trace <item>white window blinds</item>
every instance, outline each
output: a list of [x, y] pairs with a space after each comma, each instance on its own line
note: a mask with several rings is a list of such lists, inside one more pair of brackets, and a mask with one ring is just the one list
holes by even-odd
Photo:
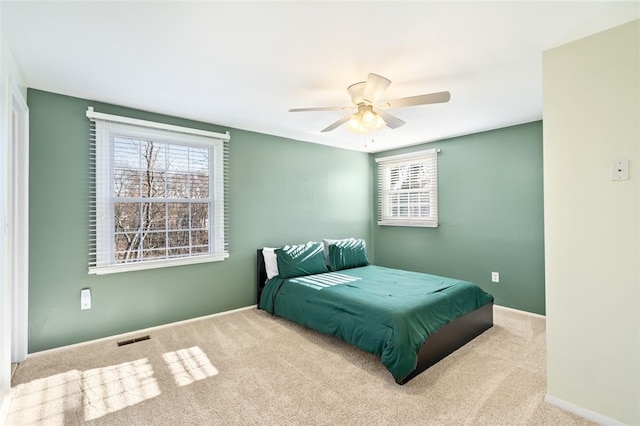
[[376, 159], [378, 170], [378, 225], [438, 227], [437, 160], [437, 149], [431, 149], [406, 154]]
[[91, 121], [90, 154], [91, 183], [89, 272], [98, 274], [222, 260], [228, 257], [228, 135], [97, 113], [90, 109], [86, 112]]

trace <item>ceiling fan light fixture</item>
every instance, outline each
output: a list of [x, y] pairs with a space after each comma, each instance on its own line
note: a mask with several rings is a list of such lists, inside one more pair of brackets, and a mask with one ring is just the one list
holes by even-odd
[[367, 133], [371, 131], [375, 131], [380, 129], [386, 125], [386, 123], [382, 117], [374, 111], [370, 105], [361, 105], [358, 112], [352, 115], [347, 123], [347, 129], [353, 132], [360, 133]]
[[357, 113], [352, 115], [346, 125], [346, 128], [352, 132], [361, 133], [365, 131], [361, 124], [359, 117], [359, 113]]
[[362, 125], [366, 128], [370, 130], [374, 128], [376, 124], [376, 114], [371, 110], [366, 110], [361, 114], [361, 119]]

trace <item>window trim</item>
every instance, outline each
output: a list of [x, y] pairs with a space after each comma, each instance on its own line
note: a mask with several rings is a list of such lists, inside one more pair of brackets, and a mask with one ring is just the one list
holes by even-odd
[[135, 262], [109, 265], [111, 266], [93, 267], [89, 267], [89, 274], [102, 275], [115, 273], [135, 271], [186, 265], [223, 261], [229, 257], [228, 252], [220, 255], [203, 255], [191, 257], [169, 259], [153, 260], [149, 260], [142, 262]]
[[[229, 258], [228, 245], [228, 223], [227, 164], [229, 133], [225, 134], [101, 113], [97, 113], [89, 106], [86, 115], [92, 121], [91, 132], [91, 157], [90, 232], [89, 273], [97, 275], [219, 261]], [[210, 248], [216, 249], [215, 253], [167, 259], [160, 259], [126, 263], [115, 263], [112, 240], [114, 233], [114, 220], [111, 207], [114, 201], [111, 196], [103, 200], [98, 200], [98, 194], [112, 194], [114, 182], [113, 169], [113, 145], [110, 138], [115, 134], [151, 139], [164, 143], [206, 147], [219, 153], [209, 160], [211, 191], [209, 199], [210, 208], [217, 210], [218, 214], [212, 214], [215, 221], [209, 228], [210, 235], [209, 240]], [[223, 199], [221, 209], [216, 208], [219, 197]], [[109, 161], [97, 160], [103, 157]], [[186, 134], [188, 141], [184, 141]]]
[[[438, 178], [437, 155], [441, 150], [434, 148], [432, 149], [424, 150], [391, 156], [376, 158], [377, 168], [377, 197], [377, 225], [382, 226], [426, 227], [438, 227]], [[397, 164], [418, 163], [423, 161], [430, 162], [433, 169], [433, 176], [435, 183], [429, 191], [433, 195], [435, 195], [435, 201], [430, 201], [431, 215], [427, 218], [401, 218], [385, 217], [384, 213], [386, 210], [388, 201], [384, 194], [384, 183], [386, 179], [383, 175], [384, 171], [390, 166]]]
[[230, 141], [230, 136], [229, 132], [221, 133], [168, 124], [138, 119], [110, 114], [95, 112], [92, 106], [87, 108], [86, 116], [92, 121], [99, 120], [124, 124], [129, 124], [140, 127], [163, 130], [180, 133], [203, 136], [226, 141]]

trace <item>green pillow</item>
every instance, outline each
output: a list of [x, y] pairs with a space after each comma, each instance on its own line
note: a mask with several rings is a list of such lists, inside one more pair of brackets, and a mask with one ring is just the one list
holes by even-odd
[[325, 262], [323, 244], [318, 242], [309, 242], [309, 243], [297, 245], [286, 245], [275, 250], [277, 260], [279, 275], [282, 278], [290, 278], [300, 276], [324, 273], [329, 272]]
[[362, 239], [344, 240], [329, 245], [328, 249], [329, 253], [329, 268], [333, 271], [338, 271], [344, 269], [359, 267], [369, 265], [366, 253], [365, 241]]

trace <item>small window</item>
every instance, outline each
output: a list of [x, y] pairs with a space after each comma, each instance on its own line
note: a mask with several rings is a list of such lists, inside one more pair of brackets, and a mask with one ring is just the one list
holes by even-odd
[[89, 272], [99, 274], [222, 260], [228, 257], [226, 173], [228, 135], [220, 134], [96, 113], [91, 110], [86, 115], [92, 119], [91, 158], [91, 215]]
[[438, 227], [437, 166], [437, 153], [435, 149], [388, 157], [377, 158], [378, 168], [378, 225]]

